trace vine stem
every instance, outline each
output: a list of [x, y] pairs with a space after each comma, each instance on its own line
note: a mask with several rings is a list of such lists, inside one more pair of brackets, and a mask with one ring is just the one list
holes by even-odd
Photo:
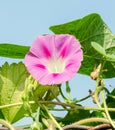
[[97, 91], [99, 86], [100, 78], [101, 73], [103, 68], [101, 64], [99, 65], [101, 66], [99, 70], [98, 69], [99, 73], [96, 81], [96, 91], [94, 95], [96, 104], [97, 104], [100, 109], [101, 107], [101, 106], [99, 102], [98, 95], [99, 92]]
[[104, 90], [102, 90], [101, 95], [102, 93], [102, 98], [105, 110], [106, 115], [110, 123], [115, 130], [115, 125], [112, 120], [109, 114], [108, 109], [105, 98], [104, 94], [105, 94]]
[[81, 102], [91, 97], [91, 95], [89, 95], [81, 99], [77, 100], [76, 99], [76, 103]]
[[[108, 119], [104, 118], [99, 118], [95, 117], [97, 118], [93, 117], [95, 118], [87, 118], [74, 123], [72, 124], [75, 125], [79, 125], [93, 122], [97, 122], [110, 123]], [[115, 125], [115, 122], [113, 122], [114, 123]]]
[[[94, 110], [105, 111], [105, 109], [104, 108], [90, 107], [86, 107], [80, 106], [73, 104], [66, 103], [60, 102], [44, 101], [39, 101], [39, 103], [44, 104], [53, 104], [63, 106], [65, 106], [78, 109], [83, 110]], [[17, 102], [19, 103], [15, 103], [6, 105], [0, 106], [0, 109], [11, 107], [16, 106], [23, 105], [23, 102]], [[108, 108], [108, 111], [115, 111], [115, 108]], [[29, 101], [29, 104], [34, 104], [37, 102], [33, 101]]]
[[59, 91], [63, 99], [66, 101], [67, 99], [64, 95], [62, 91], [61, 87], [59, 87]]
[[8, 122], [2, 119], [0, 119], [0, 124], [1, 124], [10, 129], [11, 130], [15, 130], [13, 126]]
[[64, 130], [62, 128], [55, 119], [51, 114], [45, 105], [43, 105], [43, 106], [47, 113], [54, 123], [59, 129], [60, 130]]
[[[65, 103], [59, 102], [45, 101], [39, 101], [39, 103], [44, 104], [53, 104], [65, 106], [79, 109], [84, 110], [97, 110], [104, 111], [105, 109], [104, 108], [100, 108], [88, 107], [77, 106], [77, 105]], [[19, 102], [17, 103], [11, 104], [0, 106], [0, 109], [10, 107], [16, 106], [23, 105], [23, 102]], [[113, 108], [108, 108], [109, 111], [115, 111], [115, 109]], [[28, 102], [31, 104], [35, 104], [35, 102], [33, 101]]]
[[[101, 87], [101, 86], [99, 86], [99, 83], [101, 79], [101, 75], [103, 71], [104, 65], [105, 65], [106, 61], [103, 62], [103, 64], [100, 63], [99, 66], [97, 67], [97, 69], [100, 69], [98, 70], [98, 76], [96, 81], [96, 90], [94, 96], [95, 97], [95, 101], [97, 105], [100, 109], [102, 108], [100, 102], [99, 102], [99, 98], [98, 98], [99, 93], [101, 90], [99, 90], [99, 87]], [[103, 116], [106, 118], [106, 116], [104, 112], [102, 114], [103, 114]], [[100, 67], [99, 66], [100, 66]], [[98, 68], [99, 67], [99, 68]]]

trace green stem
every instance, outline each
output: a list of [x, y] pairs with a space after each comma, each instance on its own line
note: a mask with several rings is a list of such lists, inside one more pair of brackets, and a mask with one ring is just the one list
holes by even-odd
[[[98, 94], [96, 90], [94, 96], [95, 97], [95, 101], [98, 107], [101, 108], [102, 108], [100, 103], [99, 100]], [[96, 89], [97, 91], [97, 87], [100, 87], [96, 85]]]
[[107, 96], [110, 97], [114, 99], [115, 99], [115, 96], [114, 96], [110, 94]]
[[[53, 104], [63, 106], [74, 108], [82, 110], [94, 110], [105, 111], [105, 109], [104, 108], [90, 107], [86, 107], [80, 106], [73, 104], [66, 103], [60, 102], [56, 102], [52, 101], [54, 102], [50, 101], [39, 101], [40, 104]], [[15, 103], [6, 105], [0, 106], [0, 109], [11, 107], [22, 105], [23, 105], [23, 102], [17, 102], [19, 103]], [[115, 108], [108, 108], [108, 111], [113, 111], [114, 113], [115, 109]], [[29, 104], [34, 104], [37, 102], [33, 101], [29, 101]]]
[[[95, 101], [99, 108], [102, 108], [100, 103], [99, 100], [99, 94], [101, 90], [101, 88], [98, 88], [103, 86], [99, 86], [100, 80], [101, 80], [101, 76], [103, 71], [104, 66], [106, 62], [105, 60], [102, 65], [101, 63], [101, 67], [99, 71], [99, 74], [96, 81], [96, 88], [94, 96], [95, 97]], [[104, 117], [106, 117], [105, 113], [102, 113]]]
[[58, 130], [63, 130], [56, 120], [55, 119], [51, 114], [45, 105], [43, 105], [44, 108], [49, 116], [57, 127], [58, 128], [60, 129]]
[[91, 95], [89, 95], [81, 99], [77, 100], [76, 99], [76, 103], [81, 102], [91, 97]]
[[0, 124], [1, 124], [10, 129], [11, 130], [15, 130], [13, 126], [8, 122], [2, 119], [0, 119]]
[[66, 111], [68, 110], [62, 109], [50, 109], [48, 110], [55, 111]]
[[[96, 117], [92, 118], [87, 118], [74, 123], [72, 124], [79, 125], [93, 122], [97, 122], [110, 123], [108, 119], [104, 118], [99, 118]], [[115, 122], [113, 122], [114, 123], [115, 125]]]
[[[12, 107], [17, 106], [23, 105], [23, 102], [18, 102], [16, 103], [9, 104], [1, 106], [0, 105], [0, 109]], [[35, 101], [29, 101], [29, 104], [35, 104]]]
[[[73, 104], [66, 103], [60, 102], [56, 102], [52, 101], [54, 102], [50, 101], [39, 101], [39, 103], [44, 104], [53, 104], [63, 106], [74, 108], [82, 110], [94, 110], [105, 111], [105, 109], [104, 108], [90, 107], [86, 107], [80, 106]], [[19, 103], [15, 103], [6, 105], [0, 106], [0, 109], [11, 107], [22, 105], [23, 105], [23, 102], [17, 102]], [[115, 108], [108, 108], [108, 111], [113, 111], [114, 113], [115, 109]], [[34, 104], [37, 102], [33, 101], [29, 101], [29, 104]]]
[[101, 108], [101, 105], [99, 101], [99, 96], [98, 98], [99, 94], [99, 86], [100, 88], [99, 84], [100, 80], [100, 76], [99, 75], [96, 81], [96, 89], [94, 94], [95, 100], [96, 103], [99, 108]]
[[61, 95], [66, 102], [67, 99], [64, 95], [62, 91], [61, 87], [60, 85], [59, 90]]
[[104, 94], [105, 94], [103, 89], [102, 94], [102, 98], [105, 110], [106, 115], [110, 123], [113, 127], [115, 130], [115, 125], [112, 120], [109, 114], [108, 109], [105, 98]]

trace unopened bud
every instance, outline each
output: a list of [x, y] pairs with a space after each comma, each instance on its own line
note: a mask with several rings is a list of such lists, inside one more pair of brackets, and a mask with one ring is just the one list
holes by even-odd
[[91, 72], [90, 77], [94, 80], [96, 80], [98, 77], [100, 72], [101, 66], [101, 62], [96, 69], [94, 66], [94, 70], [95, 71]]

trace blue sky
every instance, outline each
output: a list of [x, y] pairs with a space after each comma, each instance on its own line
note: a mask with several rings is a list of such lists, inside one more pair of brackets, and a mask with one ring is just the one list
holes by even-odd
[[[50, 34], [52, 33], [49, 29], [50, 26], [67, 22], [83, 17], [91, 13], [96, 13], [100, 14], [102, 18], [109, 27], [114, 34], [115, 32], [115, 0], [106, 1], [104, 0], [94, 0], [96, 1], [90, 0], [18, 0], [20, 1], [12, 0], [3, 0], [1, 1], [0, 2], [0, 43], [11, 43], [25, 45], [31, 45], [35, 38], [39, 35], [46, 34]], [[77, 74], [70, 82], [72, 91], [72, 97], [75, 98], [81, 98], [87, 95], [89, 89], [94, 89], [95, 82], [90, 79], [90, 77]], [[15, 61], [18, 62], [18, 61], [13, 59], [13, 60], [6, 58], [1, 58], [0, 56], [0, 65], [2, 65], [6, 60], [10, 63]], [[115, 77], [114, 79], [108, 80], [105, 81], [107, 87], [110, 83], [114, 88], [115, 81]], [[86, 101], [85, 105], [90, 105], [90, 103]]]

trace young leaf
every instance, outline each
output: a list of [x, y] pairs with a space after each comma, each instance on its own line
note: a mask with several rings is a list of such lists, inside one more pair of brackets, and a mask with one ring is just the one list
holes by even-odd
[[[111, 51], [111, 48], [115, 48], [115, 37], [107, 26], [103, 21], [99, 15], [97, 14], [91, 14], [87, 16], [86, 16], [81, 19], [75, 20], [64, 24], [53, 26], [50, 27], [50, 30], [57, 34], [70, 34], [75, 36], [80, 42], [82, 46], [84, 54], [84, 59], [82, 63], [82, 65], [79, 71], [79, 73], [83, 74], [90, 75], [90, 73], [93, 69], [95, 65], [99, 65], [100, 61], [102, 64], [104, 60], [105, 60], [102, 54], [99, 54], [97, 50], [95, 50], [91, 43], [94, 42], [98, 43], [101, 47], [105, 49], [105, 51], [109, 50], [110, 49]], [[103, 72], [103, 76], [104, 78], [108, 78], [115, 77], [115, 62], [108, 59], [105, 65], [104, 69], [107, 69], [107, 72]], [[115, 55], [115, 50], [114, 53]]]
[[18, 58], [18, 59], [22, 58], [23, 59], [24, 58], [26, 53], [28, 52], [30, 47], [28, 46], [24, 46], [12, 44], [2, 43], [4, 44], [0, 44], [0, 56], [4, 57], [13, 58]]
[[95, 42], [91, 42], [92, 47], [99, 53], [104, 56], [106, 55], [105, 49], [99, 44]]

